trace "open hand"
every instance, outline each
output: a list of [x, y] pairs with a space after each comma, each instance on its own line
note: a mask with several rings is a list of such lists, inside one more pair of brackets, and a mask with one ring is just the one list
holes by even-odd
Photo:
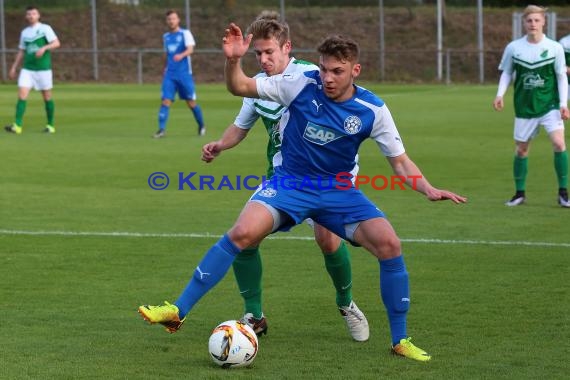
[[456, 204], [463, 203], [467, 203], [467, 198], [446, 190], [442, 190], [433, 188], [426, 194], [427, 198], [431, 201], [450, 200]]
[[227, 59], [238, 59], [244, 56], [248, 49], [252, 38], [251, 34], [244, 38], [241, 30], [235, 23], [231, 23], [225, 31], [223, 39], [223, 51]]

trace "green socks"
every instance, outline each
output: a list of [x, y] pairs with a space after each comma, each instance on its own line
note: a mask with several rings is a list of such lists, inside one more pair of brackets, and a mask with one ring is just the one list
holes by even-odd
[[554, 164], [558, 180], [559, 188], [568, 188], [568, 154], [566, 150], [562, 152], [554, 152]]
[[339, 307], [350, 305], [352, 298], [352, 294], [351, 290], [352, 286], [352, 278], [351, 269], [350, 254], [344, 242], [341, 242], [340, 246], [335, 252], [328, 254], [324, 253], [325, 266], [331, 278], [336, 289], [336, 302]]
[[23, 120], [23, 116], [25, 112], [26, 108], [26, 100], [18, 99], [16, 106], [15, 124], [18, 126], [22, 126]]
[[259, 247], [245, 249], [237, 255], [232, 265], [241, 295], [245, 302], [245, 312], [253, 314], [254, 318], [261, 318], [262, 314], [261, 302], [262, 294], [261, 284], [262, 282], [262, 265], [260, 256]]
[[55, 107], [54, 102], [51, 98], [50, 100], [45, 101], [45, 107], [47, 119], [47, 124], [51, 126], [53, 126], [54, 114]]
[[528, 170], [528, 157], [523, 157], [515, 156], [514, 160], [513, 171], [516, 189], [517, 192], [521, 191], [524, 192], [525, 188], [526, 177]]
[[[23, 118], [26, 108], [27, 100], [18, 99], [16, 106], [15, 124], [22, 127], [23, 122]], [[55, 108], [54, 101], [51, 99], [45, 102], [45, 107], [47, 119], [47, 124], [53, 127], [54, 118], [54, 114]]]
[[[232, 265], [241, 295], [245, 302], [245, 313], [252, 313], [255, 318], [261, 318], [262, 314], [261, 300], [262, 298], [262, 266], [259, 247], [246, 249], [237, 255]], [[341, 242], [340, 246], [335, 252], [328, 254], [324, 254], [325, 266], [331, 278], [336, 289], [336, 301], [338, 306], [349, 306], [352, 300], [352, 279], [350, 255], [345, 243]]]

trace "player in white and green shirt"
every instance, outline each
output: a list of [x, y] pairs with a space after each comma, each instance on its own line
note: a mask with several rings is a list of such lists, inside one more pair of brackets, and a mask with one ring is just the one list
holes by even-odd
[[32, 88], [41, 91], [44, 100], [47, 119], [47, 123], [44, 131], [48, 133], [55, 133], [54, 122], [54, 103], [52, 97], [53, 77], [52, 73], [51, 50], [58, 48], [60, 43], [52, 28], [48, 25], [41, 23], [39, 10], [34, 6], [27, 6], [26, 11], [26, 19], [29, 25], [21, 32], [18, 53], [9, 73], [10, 79], [15, 79], [18, 66], [23, 62], [23, 66], [18, 77], [18, 84], [19, 90], [14, 123], [5, 127], [5, 131], [17, 134], [22, 134], [22, 122], [26, 107], [27, 98]]
[[499, 68], [502, 72], [496, 97], [493, 103], [494, 109], [501, 111], [504, 105], [503, 97], [512, 79], [514, 78], [514, 104], [515, 112], [514, 135], [516, 150], [513, 167], [516, 193], [505, 205], [516, 206], [525, 202], [525, 189], [528, 166], [528, 154], [530, 142], [539, 132], [541, 124], [548, 134], [554, 150], [554, 164], [558, 180], [558, 203], [563, 207], [570, 207], [568, 196], [568, 156], [565, 144], [563, 120], [567, 120], [570, 116], [567, 104], [568, 94], [568, 86], [564, 53], [562, 46], [544, 35], [543, 30], [545, 23], [545, 8], [529, 5], [524, 11], [524, 23], [527, 35], [511, 42], [505, 49]]
[[[315, 239], [324, 256], [325, 266], [332, 280], [336, 290], [336, 303], [353, 339], [359, 341], [366, 341], [369, 336], [369, 327], [365, 316], [352, 299], [352, 280], [350, 254], [344, 242], [336, 235], [318, 224], [313, 224]], [[268, 134], [267, 155], [268, 165], [267, 178], [273, 175], [273, 164], [280, 165], [280, 147], [279, 122], [286, 108], [278, 103], [249, 98], [244, 98], [242, 107], [234, 123], [229, 126], [220, 139], [205, 145], [202, 150], [202, 160], [210, 162], [223, 151], [232, 148], [242, 141], [260, 117]], [[278, 14], [264, 11], [250, 27], [249, 33], [253, 33], [253, 44], [257, 59], [263, 71], [255, 77], [265, 77], [284, 73], [289, 74], [318, 70], [318, 67], [311, 63], [290, 57], [291, 43], [287, 24], [277, 21]], [[245, 314], [241, 321], [250, 325], [258, 335], [266, 333], [267, 323], [261, 306], [262, 290], [262, 264], [258, 245], [247, 248], [238, 255], [233, 263], [234, 272], [239, 289], [245, 303]]]

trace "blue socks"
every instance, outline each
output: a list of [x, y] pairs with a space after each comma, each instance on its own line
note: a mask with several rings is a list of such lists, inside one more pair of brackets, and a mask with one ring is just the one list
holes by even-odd
[[206, 254], [195, 270], [192, 278], [182, 293], [174, 304], [179, 308], [179, 316], [182, 320], [203, 295], [204, 295], [222, 279], [232, 264], [236, 256], [241, 250], [232, 243], [226, 234], [206, 253]]
[[379, 260], [380, 268], [380, 280], [381, 296], [387, 312], [392, 338], [392, 344], [393, 346], [399, 343], [401, 339], [407, 338], [407, 330], [406, 319], [410, 301], [408, 275], [402, 255], [395, 258], [384, 260]]
[[162, 104], [159, 110], [158, 117], [159, 130], [165, 130], [167, 121], [169, 116], [170, 107], [163, 105]]
[[197, 105], [193, 108], [191, 108], [191, 109], [196, 120], [200, 129], [201, 128], [204, 126], [203, 116], [202, 111], [199, 105]]
[[[161, 105], [158, 115], [158, 122], [160, 130], [165, 130], [166, 126], [169, 116], [170, 106]], [[195, 105], [197, 106], [191, 109], [200, 129], [201, 128], [204, 127], [204, 123], [202, 111], [199, 105]]]

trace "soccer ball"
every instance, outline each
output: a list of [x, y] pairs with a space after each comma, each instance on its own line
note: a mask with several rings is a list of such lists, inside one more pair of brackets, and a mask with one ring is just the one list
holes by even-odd
[[229, 320], [218, 325], [213, 331], [209, 340], [209, 352], [211, 357], [215, 363], [224, 368], [244, 367], [250, 365], [253, 361], [258, 351], [258, 340], [256, 335], [252, 328], [242, 322], [234, 320]]

